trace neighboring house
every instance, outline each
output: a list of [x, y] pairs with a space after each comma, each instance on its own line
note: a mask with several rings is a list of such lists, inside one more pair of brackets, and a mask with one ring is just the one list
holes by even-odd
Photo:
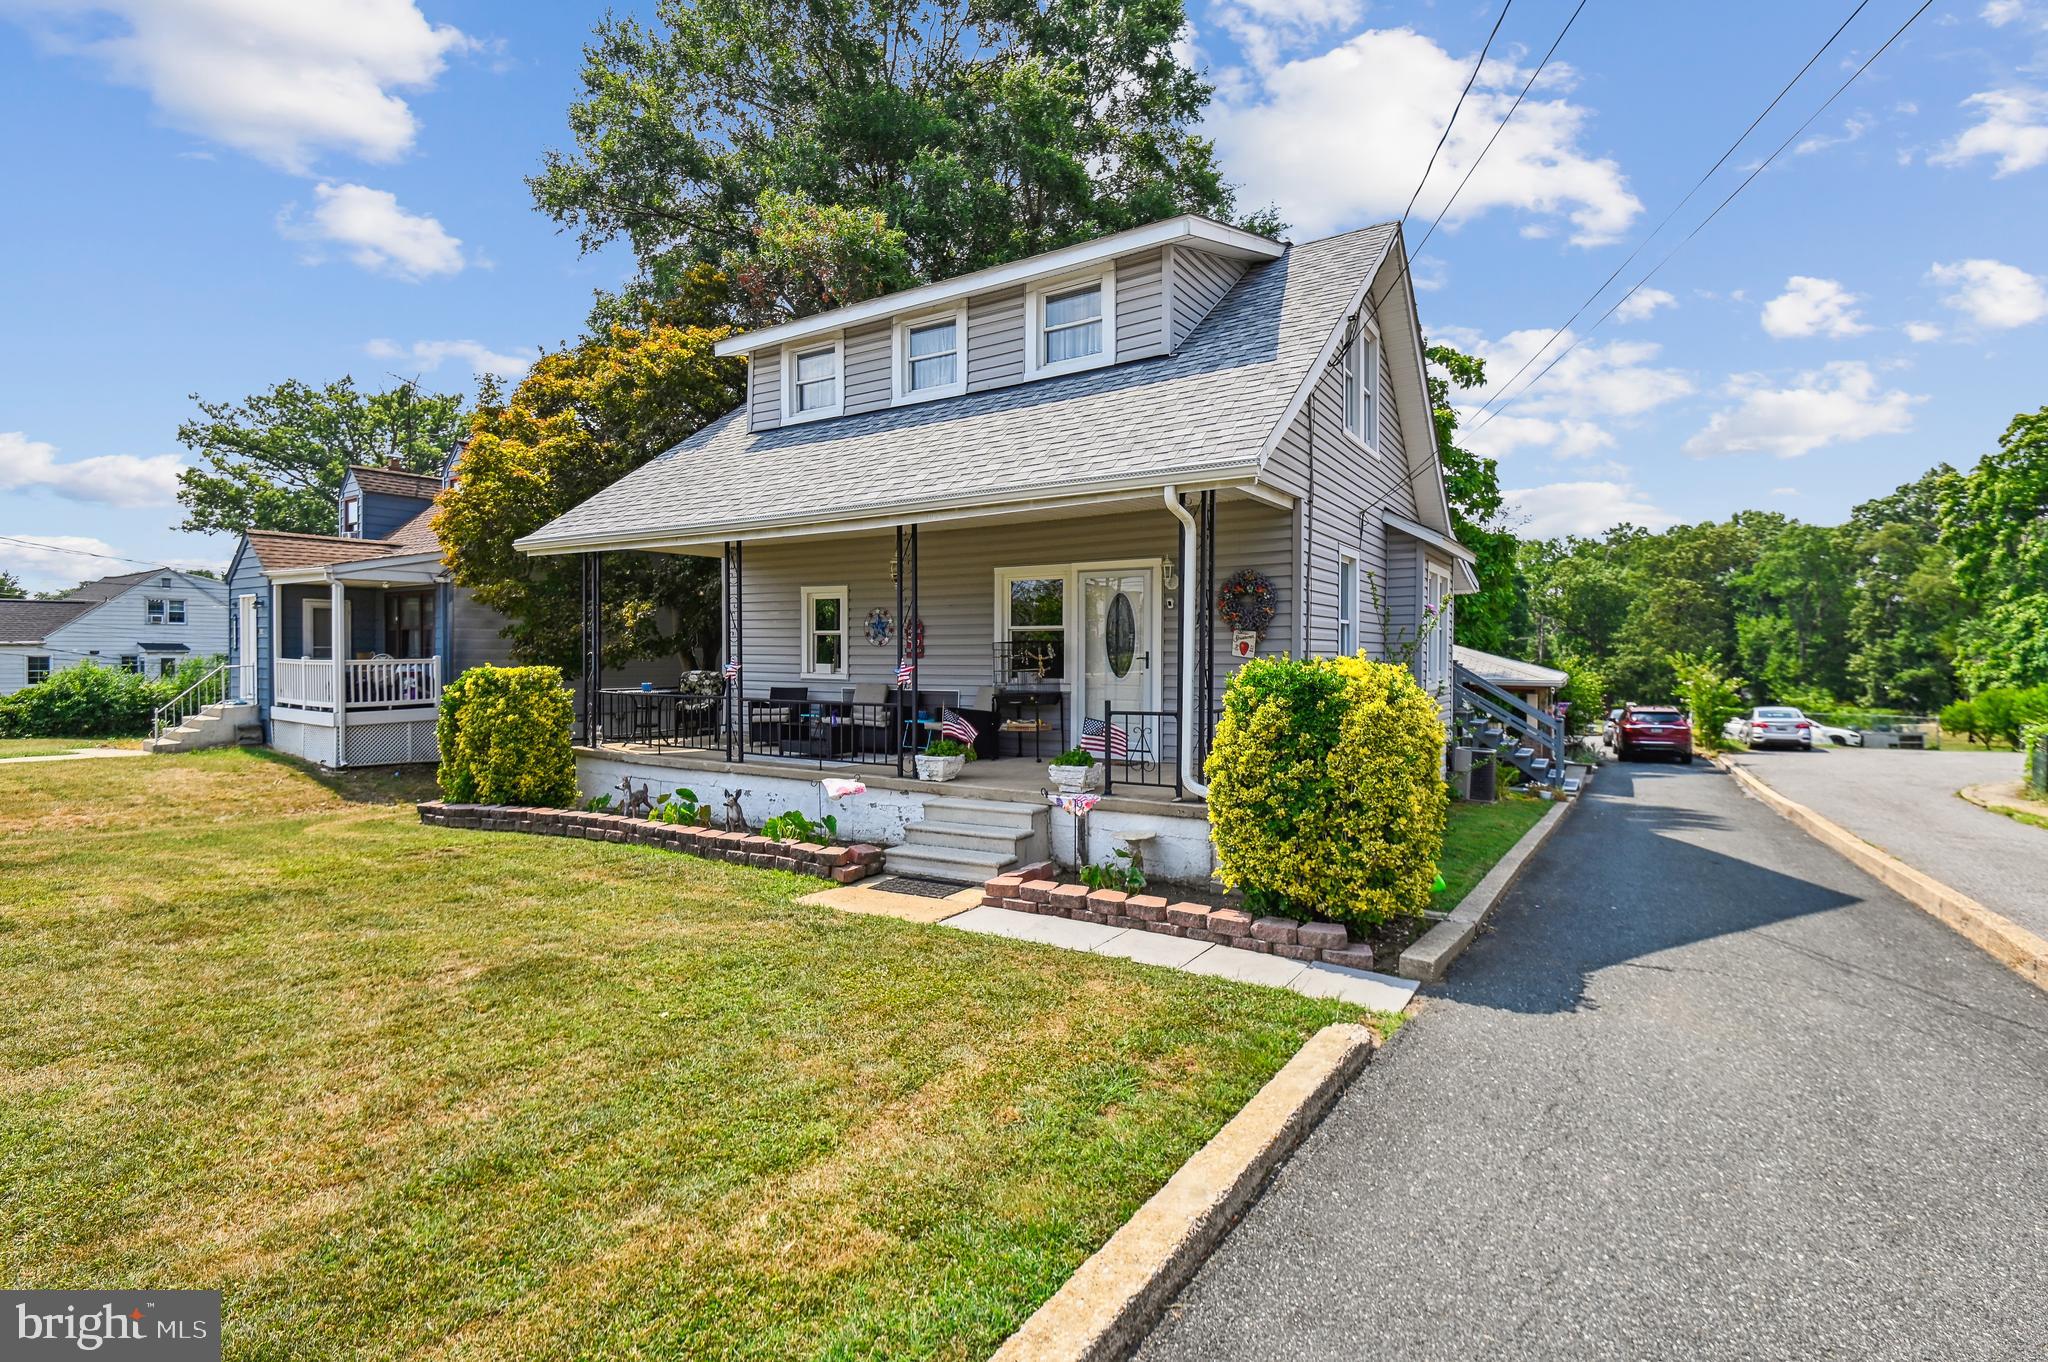
[[163, 566], [86, 582], [63, 599], [46, 601], [0, 599], [0, 694], [8, 694], [45, 679], [54, 672], [86, 662], [124, 669], [154, 678], [172, 675], [186, 659], [224, 655], [230, 630], [224, 583]]
[[1557, 692], [1567, 684], [1570, 675], [1560, 670], [1459, 645], [1453, 648], [1454, 660], [1457, 666], [1534, 708], [1547, 711], [1555, 702]]
[[[817, 804], [817, 786], [792, 763], [865, 775], [872, 792], [843, 810], [842, 825], [893, 843], [892, 867], [967, 880], [1047, 845], [1073, 859], [1074, 819], [1046, 819], [1046, 758], [1085, 740], [1104, 752], [1111, 797], [1088, 821], [1099, 837], [1147, 840], [1155, 873], [1201, 879], [1209, 867], [1200, 775], [1226, 678], [1248, 655], [1410, 654], [1421, 682], [1450, 710], [1452, 596], [1476, 588], [1471, 554], [1452, 538], [1414, 297], [1396, 224], [1290, 246], [1198, 217], [1185, 216], [725, 340], [718, 352], [750, 359], [748, 402], [518, 544], [529, 554], [584, 554], [588, 599], [601, 598], [603, 554], [630, 549], [705, 556], [723, 561], [726, 663], [742, 680], [723, 697], [604, 692], [601, 673], [585, 665], [583, 781], [592, 792], [628, 778], [706, 791], [744, 789], [749, 815]], [[951, 709], [973, 723], [982, 759], [952, 786], [912, 780], [914, 757]], [[1242, 571], [1269, 585], [1274, 614], [1262, 633], [1236, 635], [1214, 603]], [[958, 830], [995, 816], [949, 802], [959, 792], [1019, 806], [1013, 845]], [[914, 665], [916, 702], [897, 683], [901, 666]]]
[[233, 615], [231, 696], [255, 705], [268, 744], [330, 767], [435, 761], [434, 723], [442, 685], [471, 665], [509, 660], [500, 617], [450, 582], [431, 520], [435, 497], [449, 478], [352, 466], [338, 498], [335, 536], [255, 530], [235, 549], [226, 578]]

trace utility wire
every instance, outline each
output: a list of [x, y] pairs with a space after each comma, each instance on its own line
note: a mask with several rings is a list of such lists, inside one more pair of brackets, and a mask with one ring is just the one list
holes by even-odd
[[1502, 399], [1507, 391], [1640, 255], [1782, 101], [1867, 6], [1870, 0], [1859, 0], [1850, 13], [1707, 170], [1630, 253], [1586, 298], [1564, 322], [1523, 363], [1474, 414], [1480, 416]]
[[[1623, 304], [1661, 271], [1680, 250], [1698, 235], [1798, 138], [1891, 46], [1931, 7], [1933, 0], [1925, 1], [1789, 135], [1647, 273], [1602, 314], [1587, 330], [1553, 358], [1515, 397], [1525, 395], [1560, 361], [1586, 340]], [[1493, 401], [1497, 403], [1474, 424], [1473, 431], [1481, 429], [1514, 399], [1505, 396], [1505, 386]]]
[[166, 565], [160, 561], [145, 560], [103, 553], [0, 534], [0, 541], [47, 551], [65, 553], [105, 560], [132, 564], [144, 567], [160, 567]]
[[1494, 40], [1497, 36], [1514, 0], [1507, 0], [1496, 19], [1440, 137], [1427, 162], [1423, 174], [1399, 220], [1405, 224], [1445, 144], [1466, 99], [1474, 85]]

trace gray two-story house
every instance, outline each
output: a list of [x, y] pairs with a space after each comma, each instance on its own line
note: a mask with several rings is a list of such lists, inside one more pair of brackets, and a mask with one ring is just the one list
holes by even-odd
[[227, 652], [230, 623], [223, 582], [165, 566], [88, 581], [59, 600], [0, 599], [0, 694], [10, 694], [66, 668], [86, 663], [114, 667], [156, 678], [173, 675], [186, 660], [219, 657]]
[[[599, 667], [585, 666], [583, 780], [592, 793], [628, 779], [740, 798], [749, 815], [820, 806], [816, 772], [861, 778], [869, 792], [843, 807], [843, 825], [894, 846], [892, 867], [969, 881], [1048, 845], [1065, 859], [1100, 857], [1119, 837], [1146, 843], [1156, 870], [1187, 879], [1207, 876], [1202, 769], [1226, 678], [1250, 656], [1366, 653], [1406, 660], [1449, 710], [1451, 598], [1475, 587], [1471, 553], [1454, 539], [1434, 432], [1415, 299], [1395, 223], [1291, 245], [1189, 215], [726, 339], [718, 351], [749, 360], [749, 400], [668, 452], [519, 542], [531, 554], [584, 554], [588, 603], [601, 603], [604, 555], [626, 550], [707, 556], [723, 564], [725, 694], [717, 698], [605, 687]], [[1090, 817], [1098, 845], [1078, 848], [1076, 820], [1047, 813], [1047, 759], [1076, 744], [1101, 756], [1107, 796]], [[951, 785], [916, 778], [915, 757], [952, 722], [981, 756]]]

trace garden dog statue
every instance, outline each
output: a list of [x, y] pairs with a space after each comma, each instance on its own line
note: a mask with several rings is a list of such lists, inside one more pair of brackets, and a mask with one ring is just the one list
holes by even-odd
[[737, 789], [727, 792], [725, 803], [725, 830], [730, 831], [745, 832], [749, 830], [739, 801], [748, 791]]
[[623, 777], [620, 783], [620, 787], [624, 794], [618, 810], [623, 816], [631, 818], [648, 818], [652, 811], [652, 803], [647, 785], [643, 784], [636, 788], [629, 777]]

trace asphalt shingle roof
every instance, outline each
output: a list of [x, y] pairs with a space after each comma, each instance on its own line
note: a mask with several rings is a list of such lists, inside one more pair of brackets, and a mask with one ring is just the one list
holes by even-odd
[[0, 599], [0, 644], [40, 644], [49, 632], [92, 610], [101, 602], [94, 600], [81, 600], [74, 597], [62, 600], [44, 601], [17, 599]]
[[411, 552], [408, 547], [390, 540], [370, 540], [274, 531], [254, 531], [247, 535], [249, 547], [266, 571], [376, 559]]
[[441, 545], [431, 523], [436, 509], [432, 506], [428, 506], [389, 534], [388, 541], [401, 546], [401, 551], [420, 552], [441, 550]]
[[718, 539], [726, 531], [772, 524], [819, 524], [941, 500], [986, 505], [1079, 489], [1110, 480], [1175, 480], [1252, 465], [1367, 273], [1386, 250], [1396, 226], [1382, 225], [1289, 248], [1281, 258], [1253, 264], [1175, 354], [960, 397], [757, 432], [748, 431], [743, 405], [521, 541], [525, 548], [672, 535], [676, 543]]
[[150, 569], [127, 574], [114, 575], [83, 583], [68, 594], [64, 599], [70, 601], [97, 603], [108, 601], [130, 589], [150, 577], [162, 574], [163, 569]]
[[1454, 656], [1457, 663], [1485, 680], [1499, 684], [1558, 687], [1565, 685], [1569, 678], [1566, 672], [1460, 645], [1454, 645]]
[[440, 478], [429, 474], [418, 474], [368, 465], [350, 465], [351, 470], [359, 487], [366, 493], [423, 499], [432, 499], [440, 489]]

